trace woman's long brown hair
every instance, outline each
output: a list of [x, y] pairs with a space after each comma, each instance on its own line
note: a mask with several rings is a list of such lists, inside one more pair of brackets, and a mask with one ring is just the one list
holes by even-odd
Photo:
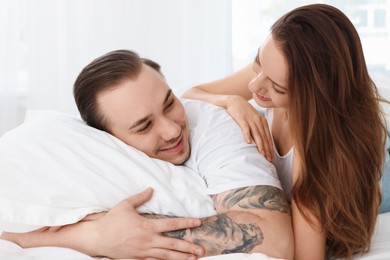
[[360, 40], [357, 32], [350, 20], [339, 10], [331, 6], [319, 4], [300, 7], [291, 11], [279, 19], [271, 28], [272, 35], [286, 58], [289, 69], [289, 117], [290, 127], [294, 141], [294, 149], [301, 159], [301, 168], [292, 191], [293, 198], [302, 212], [303, 207], [311, 212], [322, 225], [327, 234], [327, 243], [331, 257], [344, 257], [351, 258], [352, 254], [369, 250], [381, 199], [379, 182], [383, 164], [386, 129], [379, 103], [380, 99], [377, 89], [370, 77], [367, 70]]

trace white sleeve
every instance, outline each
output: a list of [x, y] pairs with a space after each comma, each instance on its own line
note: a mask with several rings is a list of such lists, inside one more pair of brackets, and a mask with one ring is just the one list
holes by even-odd
[[257, 185], [267, 185], [276, 187], [281, 189], [281, 185], [274, 165], [269, 162], [259, 153], [255, 144], [247, 144], [240, 128], [236, 122], [222, 109], [208, 109], [206, 113], [202, 113], [201, 119], [194, 128], [195, 133], [192, 142], [192, 156], [200, 175], [206, 180], [208, 194], [217, 194], [232, 189]]

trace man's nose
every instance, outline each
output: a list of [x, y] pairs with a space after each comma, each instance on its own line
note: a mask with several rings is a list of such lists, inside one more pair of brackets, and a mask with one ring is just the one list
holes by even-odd
[[181, 131], [181, 127], [178, 123], [173, 120], [168, 118], [164, 118], [162, 121], [161, 126], [160, 132], [161, 130], [161, 137], [164, 139], [162, 140], [168, 141], [174, 139], [180, 135]]

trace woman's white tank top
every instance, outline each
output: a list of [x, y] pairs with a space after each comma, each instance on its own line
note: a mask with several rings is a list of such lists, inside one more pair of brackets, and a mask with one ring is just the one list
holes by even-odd
[[[273, 142], [274, 150], [275, 151], [274, 162], [282, 187], [289, 202], [291, 199], [292, 179], [293, 165], [293, 159], [294, 151], [293, 147], [284, 155], [280, 155], [276, 148], [275, 142]], [[273, 111], [274, 110], [270, 108], [265, 110], [265, 117], [267, 120], [271, 134], [272, 132]]]

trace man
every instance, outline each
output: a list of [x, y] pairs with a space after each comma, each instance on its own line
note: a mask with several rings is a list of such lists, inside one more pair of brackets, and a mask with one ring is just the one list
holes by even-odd
[[[74, 90], [75, 99], [82, 118], [90, 125], [113, 134], [124, 142], [142, 151], [151, 157], [167, 161], [178, 165], [183, 163], [199, 172], [207, 184], [207, 192], [211, 195], [218, 214], [201, 220], [202, 226], [196, 227], [199, 223], [183, 222], [183, 219], [170, 219], [171, 223], [166, 221], [167, 216], [148, 215], [138, 216], [134, 210], [152, 196], [150, 190], [130, 201], [124, 201], [107, 213], [88, 217], [83, 222], [63, 227], [55, 232], [40, 231], [22, 235], [5, 234], [5, 238], [16, 242], [24, 247], [51, 245], [69, 247], [94, 256], [100, 255], [115, 258], [130, 258], [186, 259], [195, 255], [211, 255], [241, 252], [261, 252], [273, 257], [291, 259], [293, 254], [292, 231], [288, 205], [281, 189], [274, 167], [259, 154], [255, 145], [250, 145], [246, 143], [237, 124], [221, 109], [209, 104], [198, 101], [184, 101], [185, 108], [172, 92], [161, 73], [159, 65], [152, 61], [140, 58], [135, 52], [121, 50], [111, 52], [93, 61], [82, 70], [75, 83]], [[145, 232], [154, 231], [152, 238], [157, 244], [143, 245], [141, 241], [146, 238], [141, 234], [133, 233], [138, 223]], [[202, 246], [205, 252], [194, 245], [166, 239], [177, 238]], [[172, 226], [163, 227], [164, 223]]]

